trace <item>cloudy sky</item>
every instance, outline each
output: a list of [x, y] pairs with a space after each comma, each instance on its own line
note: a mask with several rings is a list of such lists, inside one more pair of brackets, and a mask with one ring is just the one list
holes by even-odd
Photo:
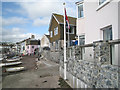
[[76, 17], [76, 7], [75, 2], [78, 0], [16, 0], [18, 2], [15, 2], [15, 0], [4, 0], [1, 4], [2, 14], [0, 17], [0, 22], [2, 19], [2, 26], [0, 28], [0, 33], [2, 30], [2, 35], [0, 35], [1, 36], [3, 41], [16, 42], [27, 38], [30, 37], [31, 34], [34, 34], [38, 40], [39, 39], [45, 34], [48, 34], [48, 30], [49, 24], [51, 17], [52, 13], [56, 13], [64, 15], [63, 14], [63, 2], [66, 2], [67, 13], [69, 17], [70, 16]]

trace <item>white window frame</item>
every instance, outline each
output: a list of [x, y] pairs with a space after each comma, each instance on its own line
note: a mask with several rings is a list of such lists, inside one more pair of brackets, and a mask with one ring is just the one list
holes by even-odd
[[[99, 5], [96, 10], [96, 11], [100, 10], [102, 8], [110, 2], [112, 0], [107, 0], [105, 1], [101, 4], [100, 5], [98, 1], [98, 5]], [[99, 1], [100, 1], [101, 0], [99, 0]]]
[[103, 2], [100, 2], [102, 0], [99, 0], [99, 6], [100, 5], [106, 2], [108, 0], [104, 0]]
[[55, 27], [54, 30], [54, 35], [57, 35], [58, 33], [58, 27]]
[[[78, 4], [77, 11], [78, 13], [77, 12], [78, 16], [77, 14], [78, 17], [77, 18], [83, 18], [84, 16], [84, 8], [83, 11], [83, 16], [78, 14], [80, 14], [79, 12], [79, 8], [78, 7], [80, 6], [84, 6], [84, 5], [83, 1], [82, 3]], [[80, 16], [81, 17], [79, 17], [79, 16]]]

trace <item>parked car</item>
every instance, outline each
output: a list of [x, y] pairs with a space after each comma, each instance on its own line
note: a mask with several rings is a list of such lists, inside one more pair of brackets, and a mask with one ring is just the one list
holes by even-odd
[[50, 48], [48, 47], [44, 47], [43, 50], [50, 50]]

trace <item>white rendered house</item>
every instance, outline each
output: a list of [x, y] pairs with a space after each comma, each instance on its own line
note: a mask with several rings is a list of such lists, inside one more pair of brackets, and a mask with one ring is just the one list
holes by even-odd
[[45, 33], [41, 39], [41, 48], [46, 47], [50, 47], [50, 44], [49, 35], [45, 35]]
[[[76, 2], [77, 8], [77, 36], [79, 37], [78, 40], [78, 45], [85, 44], [93, 43], [94, 41], [105, 40], [111, 40], [120, 39], [120, 4], [119, 0], [82, 0], [78, 2]], [[113, 65], [118, 65], [118, 62], [120, 58], [120, 45], [115, 45], [113, 46], [112, 47], [112, 54], [111, 61]], [[93, 48], [85, 48], [84, 55], [85, 56], [83, 56], [85, 60], [93, 60], [94, 56], [93, 55]]]

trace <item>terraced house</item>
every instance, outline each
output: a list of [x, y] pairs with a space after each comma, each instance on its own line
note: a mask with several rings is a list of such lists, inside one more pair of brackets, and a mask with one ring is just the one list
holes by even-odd
[[36, 36], [32, 35], [30, 40], [27, 40], [26, 45], [26, 51], [27, 55], [35, 55], [38, 51], [40, 48], [40, 40], [35, 39], [35, 37]]
[[[119, 0], [91, 0], [93, 1], [86, 0], [82, 0], [78, 2], [76, 2], [77, 8], [77, 30], [78, 42], [79, 45], [83, 44], [87, 44], [92, 43], [95, 41], [104, 40], [102, 41], [107, 41], [111, 40], [120, 39], [120, 16], [120, 4]], [[110, 63], [116, 65], [118, 65], [118, 61], [120, 58], [119, 54], [117, 53], [120, 53], [120, 45], [111, 46], [111, 52]], [[85, 59], [93, 60], [94, 57], [93, 53], [93, 49], [87, 48], [89, 49], [86, 49], [84, 54], [83, 59], [87, 60]]]
[[[60, 66], [61, 64], [60, 71], [60, 75], [66, 79], [70, 86], [74, 88], [120, 88], [120, 69], [119, 71], [120, 65], [120, 1], [118, 0], [81, 0], [77, 2], [76, 1], [77, 10], [76, 15], [77, 13], [77, 30], [78, 42], [78, 46], [76, 47], [69, 47], [67, 50], [67, 63], [62, 61], [65, 61], [61, 59]], [[62, 53], [61, 56], [63, 55]], [[62, 68], [65, 67], [67, 68]]]
[[[50, 42], [50, 48], [53, 50], [58, 50], [62, 48], [63, 48], [64, 38], [64, 19], [63, 15], [56, 14], [52, 14], [52, 15], [49, 27]], [[70, 40], [72, 40], [70, 41], [75, 40], [76, 32], [76, 18], [72, 17], [68, 17], [70, 26], [70, 30], [69, 30], [70, 36]], [[66, 38], [68, 41], [68, 35], [67, 31], [68, 29], [66, 29], [66, 36], [67, 34]]]

